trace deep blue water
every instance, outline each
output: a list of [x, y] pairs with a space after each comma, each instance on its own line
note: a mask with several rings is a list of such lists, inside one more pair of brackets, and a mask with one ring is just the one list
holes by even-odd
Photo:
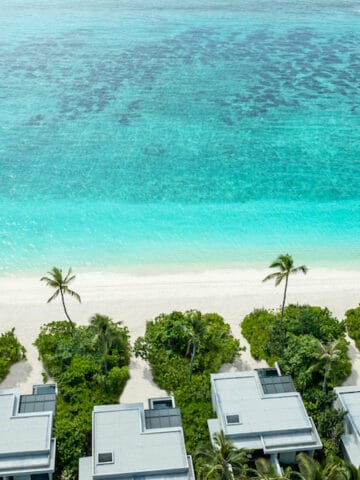
[[301, 264], [360, 266], [360, 5], [358, 1], [230, 0], [167, 1], [109, 0], [1, 0], [0, 13], [0, 272], [39, 270], [55, 265], [79, 268], [129, 268], [150, 265], [267, 265], [277, 254], [290, 252]]

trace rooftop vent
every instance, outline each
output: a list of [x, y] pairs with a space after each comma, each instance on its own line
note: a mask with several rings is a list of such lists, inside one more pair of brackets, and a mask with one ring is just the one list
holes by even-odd
[[98, 456], [98, 464], [111, 463], [113, 463], [113, 453], [111, 452], [106, 452], [102, 453], [99, 453]]
[[229, 424], [238, 424], [240, 423], [240, 419], [238, 414], [233, 414], [229, 415], [226, 415], [226, 423]]

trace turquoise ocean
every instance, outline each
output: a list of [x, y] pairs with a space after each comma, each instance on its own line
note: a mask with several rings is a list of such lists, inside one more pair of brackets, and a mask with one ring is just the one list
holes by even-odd
[[314, 266], [360, 268], [360, 2], [355, 0], [44, 0], [0, 0], [0, 273], [44, 272], [54, 265], [92, 270], [108, 269], [119, 270], [225, 266], [267, 266], [279, 253], [292, 253], [296, 262]]

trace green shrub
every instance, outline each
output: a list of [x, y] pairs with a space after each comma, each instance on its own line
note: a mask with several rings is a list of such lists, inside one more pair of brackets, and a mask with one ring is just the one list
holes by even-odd
[[305, 405], [308, 413], [315, 423], [323, 442], [323, 450], [317, 454], [321, 459], [340, 454], [340, 442], [341, 436], [344, 432], [344, 427], [343, 420], [346, 413], [333, 408], [333, 405], [337, 397], [333, 391], [328, 392], [324, 392], [313, 389], [308, 389], [304, 398]]
[[[135, 354], [149, 361], [155, 382], [163, 389], [174, 394], [176, 403], [181, 409], [186, 444], [188, 452], [193, 452], [200, 443], [209, 442], [209, 437], [206, 420], [214, 416], [211, 403], [210, 374], [218, 371], [223, 363], [231, 362], [240, 350], [239, 342], [231, 336], [229, 325], [225, 323], [222, 317], [215, 313], [203, 314], [197, 311], [175, 312], [160, 315], [153, 320], [147, 323], [145, 336], [137, 339], [135, 343]], [[193, 366], [193, 374], [190, 382], [190, 360], [194, 342], [196, 342], [196, 354]]]
[[276, 319], [276, 315], [271, 311], [263, 309], [256, 309], [246, 316], [241, 323], [241, 328], [242, 334], [250, 344], [250, 352], [253, 357], [258, 360], [264, 359], [268, 360], [269, 364], [273, 363], [267, 352], [265, 350], [267, 344], [271, 338], [272, 329]]
[[349, 337], [353, 339], [355, 343], [356, 347], [360, 349], [360, 306], [356, 307], [357, 308], [347, 310], [345, 313], [345, 321], [347, 330]]
[[11, 366], [15, 363], [25, 358], [25, 348], [20, 344], [15, 335], [15, 327], [13, 329], [4, 333], [0, 337], [0, 382], [3, 381], [8, 374]]
[[128, 366], [125, 366], [121, 367], [115, 366], [109, 371], [108, 376], [108, 382], [110, 391], [123, 391], [124, 388], [126, 384], [130, 377], [129, 370]]
[[128, 329], [113, 322], [110, 318], [96, 314], [91, 320], [89, 325], [85, 327], [75, 327], [73, 332], [69, 327], [69, 322], [53, 322], [43, 327], [35, 343], [38, 349], [47, 373], [57, 381], [59, 392], [54, 428], [57, 441], [57, 475], [61, 476], [64, 471], [73, 478], [77, 477], [78, 459], [89, 454], [91, 449], [91, 426], [92, 410], [95, 405], [117, 403], [129, 377], [128, 365], [130, 358], [130, 349]]
[[284, 311], [284, 322], [286, 331], [295, 335], [301, 335], [308, 334], [313, 336], [323, 342], [331, 342], [345, 334], [345, 323], [337, 320], [328, 309], [316, 306], [304, 305], [288, 305]]
[[293, 336], [306, 335], [310, 335], [318, 339], [322, 342], [328, 343], [344, 336], [345, 332], [345, 323], [337, 320], [327, 308], [322, 308], [317, 306], [301, 305], [288, 305], [284, 310], [283, 322], [280, 322], [280, 311], [275, 312], [271, 310], [261, 309], [256, 309], [245, 317], [241, 323], [241, 327], [242, 333], [250, 344], [250, 352], [255, 359], [264, 359], [272, 366], [276, 360], [279, 360], [279, 354]]

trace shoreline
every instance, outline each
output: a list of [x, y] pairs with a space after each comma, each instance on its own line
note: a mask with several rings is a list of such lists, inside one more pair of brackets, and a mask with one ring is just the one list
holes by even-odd
[[[177, 310], [198, 309], [204, 312], [217, 312], [229, 323], [234, 336], [240, 339], [241, 346], [248, 345], [241, 335], [239, 324], [244, 316], [256, 308], [279, 308], [282, 299], [283, 285], [275, 287], [273, 282], [262, 283], [262, 279], [269, 273], [269, 269], [210, 269], [201, 271], [174, 272], [137, 275], [113, 272], [75, 272], [76, 278], [71, 287], [81, 295], [82, 303], [77, 303], [71, 298], [67, 298], [67, 306], [71, 317], [78, 324], [86, 324], [92, 314], [101, 313], [109, 316], [116, 321], [122, 321], [129, 329], [132, 343], [145, 332], [146, 322], [159, 314]], [[42, 368], [37, 351], [33, 344], [43, 324], [65, 318], [59, 301], [46, 303], [52, 291], [39, 281], [40, 277], [14, 277], [7, 278], [0, 277], [0, 333], [15, 327], [16, 335], [27, 351], [27, 360], [14, 366], [0, 388], [19, 387], [23, 393], [30, 393], [32, 384], [42, 383]], [[358, 306], [360, 298], [360, 270], [345, 270], [317, 268], [310, 270], [307, 275], [295, 275], [290, 278], [287, 303], [306, 303], [326, 307], [341, 320], [346, 310]], [[146, 401], [148, 397], [162, 395], [160, 389], [152, 382], [151, 371], [146, 363], [132, 357], [130, 368], [131, 377], [120, 399], [124, 402]], [[265, 365], [255, 361], [247, 349], [237, 361], [237, 368], [247, 369]], [[351, 354], [354, 368], [352, 380], [357, 383], [360, 377], [360, 356], [352, 346]]]
[[[88, 275], [93, 274], [97, 275], [104, 274], [118, 276], [142, 277], [177, 274], [185, 274], [229, 271], [233, 272], [244, 271], [265, 271], [273, 260], [281, 253], [290, 253], [297, 263], [307, 265], [310, 271], [337, 271], [342, 272], [347, 271], [352, 272], [360, 271], [360, 250], [347, 245], [351, 255], [347, 258], [342, 258], [340, 254], [345, 245], [341, 245], [325, 250], [320, 246], [308, 247], [300, 250], [296, 248], [270, 247], [266, 249], [266, 254], [259, 255], [258, 247], [243, 250], [236, 248], [238, 255], [241, 251], [241, 258], [234, 254], [234, 247], [220, 251], [211, 250], [210, 254], [200, 250], [201, 255], [195, 258], [190, 254], [187, 261], [181, 261], [176, 256], [170, 257], [167, 250], [162, 253], [166, 256], [160, 261], [161, 254], [158, 252], [159, 259], [148, 261], [144, 258], [140, 261], [132, 263], [123, 263], [114, 257], [109, 263], [91, 265], [88, 261], [68, 261], [67, 265], [50, 256], [50, 260], [44, 265], [40, 262], [35, 265], [30, 265], [26, 268], [13, 265], [12, 269], [5, 268], [0, 266], [0, 281], [14, 278], [29, 279], [42, 276], [54, 266], [62, 266], [64, 272], [71, 265], [75, 274]], [[222, 260], [214, 260], [220, 253], [224, 254]], [[341, 260], [333, 262], [332, 258], [340, 258]], [[319, 256], [321, 250], [323, 257]], [[311, 256], [316, 255], [316, 260]], [[265, 250], [262, 245], [261, 250]]]

